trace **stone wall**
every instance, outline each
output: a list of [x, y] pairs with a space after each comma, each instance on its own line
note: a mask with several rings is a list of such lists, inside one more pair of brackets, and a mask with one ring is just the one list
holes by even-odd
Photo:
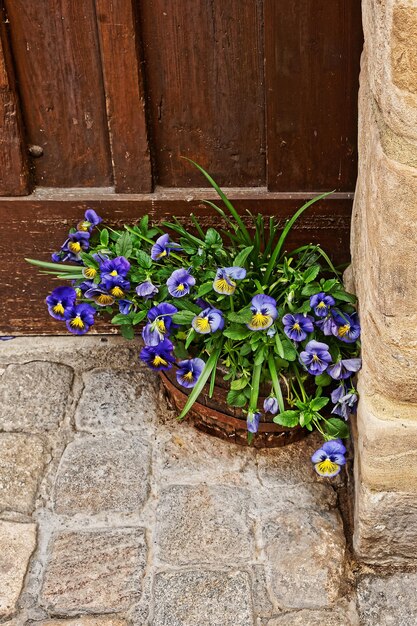
[[360, 303], [363, 349], [363, 368], [359, 378], [361, 398], [358, 414], [356, 444], [356, 500], [354, 545], [358, 555], [367, 561], [401, 563], [417, 555], [417, 287], [416, 275], [417, 161], [417, 0], [363, 0], [363, 21], [365, 38], [359, 99], [359, 174], [352, 225], [352, 268], [355, 287]]

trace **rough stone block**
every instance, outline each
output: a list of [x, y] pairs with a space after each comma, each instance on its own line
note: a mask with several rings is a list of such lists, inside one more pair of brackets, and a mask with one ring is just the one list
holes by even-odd
[[[359, 626], [359, 619], [355, 608], [353, 604], [345, 610], [336, 608], [331, 610], [303, 610], [295, 612], [286, 613], [267, 622], [267, 626], [355, 626]], [[376, 626], [376, 621], [372, 626]]]
[[97, 369], [83, 374], [84, 389], [78, 405], [75, 418], [77, 429], [92, 432], [111, 430], [132, 430], [148, 431], [150, 425], [155, 423], [156, 416], [158, 415], [157, 394], [155, 381], [151, 374], [143, 371], [134, 371]]
[[16, 603], [20, 594], [30, 557], [36, 546], [36, 525], [31, 523], [25, 524], [2, 521], [0, 521], [0, 618], [4, 618], [12, 615], [15, 609]]
[[72, 369], [64, 365], [47, 362], [32, 362], [20, 365], [9, 365], [0, 380], [0, 430], [37, 432], [54, 430], [63, 419], [68, 397], [70, 393], [73, 377]]
[[123, 618], [108, 616], [98, 616], [94, 617], [82, 616], [77, 618], [65, 620], [57, 619], [49, 620], [41, 622], [37, 622], [36, 626], [127, 626], [127, 621]]
[[141, 583], [146, 561], [146, 549], [143, 531], [131, 529], [120, 529], [116, 530], [102, 530], [63, 532], [56, 535], [51, 546], [41, 594], [42, 605], [47, 609], [61, 614], [88, 611], [99, 613], [126, 610], [134, 602], [139, 600], [141, 593]]
[[138, 435], [126, 434], [112, 434], [110, 435], [88, 436], [77, 439], [68, 445], [61, 460], [54, 491], [54, 504], [56, 512], [66, 514], [86, 513], [93, 514], [109, 511], [128, 513], [142, 508], [148, 495], [150, 454], [149, 447]]
[[378, 578], [370, 576], [365, 577], [358, 585], [358, 603], [362, 626], [414, 626], [417, 622], [417, 573], [398, 573], [386, 578]]
[[158, 574], [155, 579], [154, 604], [154, 615], [153, 626], [254, 626], [254, 619], [251, 607], [251, 599], [250, 582], [248, 574], [243, 572], [206, 572], [199, 570], [195, 571], [172, 572]]
[[23, 434], [4, 433], [0, 435], [0, 510], [13, 511], [29, 515], [33, 510], [35, 497], [45, 463], [44, 445], [40, 437]]
[[247, 515], [250, 497], [248, 492], [234, 487], [223, 486], [209, 487], [201, 485], [199, 486], [172, 486], [162, 492], [157, 511], [156, 541], [158, 558], [162, 561], [178, 565], [201, 563], [238, 563], [252, 558], [254, 548], [250, 522]]
[[417, 50], [415, 45], [409, 43], [417, 41], [417, 6], [406, 5], [399, 3], [395, 3], [393, 7], [392, 22], [391, 55], [392, 78], [393, 82], [398, 88], [412, 93], [417, 94]]
[[263, 526], [263, 537], [267, 559], [266, 567], [270, 585], [278, 604], [282, 607], [303, 609], [308, 608], [314, 609], [330, 607], [337, 599], [342, 578], [345, 550], [345, 540], [342, 523], [339, 514], [335, 512], [320, 512], [293, 509], [279, 514]]

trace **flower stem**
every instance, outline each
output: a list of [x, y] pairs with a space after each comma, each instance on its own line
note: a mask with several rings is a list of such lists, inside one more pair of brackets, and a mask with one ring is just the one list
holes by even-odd
[[257, 407], [259, 392], [260, 379], [262, 368], [262, 363], [254, 366], [253, 371], [251, 386], [251, 391], [249, 403], [249, 412], [257, 412]]
[[281, 414], [285, 410], [283, 398], [281, 388], [278, 377], [275, 362], [272, 354], [270, 354], [268, 358], [268, 364], [275, 395], [277, 399], [279, 407]]

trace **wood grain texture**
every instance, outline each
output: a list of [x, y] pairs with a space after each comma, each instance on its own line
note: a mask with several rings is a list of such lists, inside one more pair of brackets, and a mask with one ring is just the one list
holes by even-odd
[[201, 185], [199, 173], [191, 170], [179, 157], [184, 156], [195, 159], [211, 173], [220, 184], [231, 186], [256, 186], [265, 184], [263, 52], [262, 0], [195, 0], [188, 2], [181, 0], [151, 0], [141, 3], [137, 0], [140, 16], [150, 116], [157, 184], [168, 187]]
[[112, 178], [109, 145], [94, 0], [73, 1], [58, 0], [5, 0], [10, 27], [12, 49], [21, 98], [25, 125], [29, 142], [43, 148], [43, 156], [33, 160], [34, 175], [36, 184], [50, 186], [106, 186], [111, 184]]
[[360, 0], [299, 0], [295, 2], [278, 2], [274, 0], [265, 0], [265, 65], [266, 75], [268, 189], [282, 191], [321, 189], [354, 190], [357, 167], [357, 99], [360, 55], [363, 43]]
[[137, 39], [137, 27], [132, 0], [96, 0], [96, 8], [106, 100], [115, 189], [118, 193], [147, 192], [152, 191], [152, 178], [145, 113], [144, 90], [139, 57], [140, 50]]
[[29, 194], [29, 181], [27, 157], [17, 92], [15, 86], [12, 58], [10, 54], [8, 38], [2, 7], [0, 2], [0, 135], [0, 195], [7, 196], [16, 196]]
[[[210, 225], [221, 226], [217, 217], [201, 200], [214, 197], [210, 190], [184, 190], [162, 191], [147, 195], [109, 194], [85, 191], [84, 195], [74, 191], [35, 194], [21, 199], [0, 199], [0, 221], [2, 225], [2, 236], [0, 240], [0, 282], [3, 288], [3, 295], [0, 301], [0, 334], [67, 334], [63, 325], [49, 317], [45, 309], [44, 300], [49, 291], [58, 284], [56, 280], [40, 274], [37, 269], [25, 263], [24, 257], [28, 257], [49, 260], [51, 252], [59, 248], [66, 236], [69, 227], [77, 223], [87, 207], [92, 207], [110, 224], [117, 226], [138, 221], [143, 214], [148, 213], [156, 221], [171, 218], [174, 213], [184, 223], [189, 223], [190, 212], [195, 212], [205, 228]], [[337, 263], [347, 262], [349, 258], [349, 243], [350, 219], [352, 200], [342, 195], [319, 203], [306, 212], [288, 241], [288, 249], [310, 242], [320, 242]], [[234, 190], [227, 193], [241, 214], [245, 214], [246, 208], [256, 213], [261, 211], [265, 216], [279, 215], [282, 224], [303, 202], [306, 194], [279, 194], [267, 193], [265, 189]], [[93, 332], [109, 333], [109, 326], [103, 322], [97, 322]]]

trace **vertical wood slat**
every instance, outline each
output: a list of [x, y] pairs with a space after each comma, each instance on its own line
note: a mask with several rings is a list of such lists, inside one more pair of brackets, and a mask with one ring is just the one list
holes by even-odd
[[0, 196], [20, 196], [29, 194], [29, 179], [27, 158], [17, 93], [15, 87], [12, 64], [12, 60], [9, 48], [6, 28], [3, 17], [2, 8], [0, 3], [0, 136]]
[[299, 0], [295, 2], [279, 2], [275, 0], [265, 0], [265, 59], [267, 114], [267, 150], [268, 188], [272, 191], [329, 190], [352, 191], [355, 185], [357, 162], [356, 148], [357, 136], [357, 99], [360, 53], [362, 49], [361, 8], [359, 0]]
[[227, 186], [265, 186], [263, 51], [262, 0], [165, 0], [135, 1], [140, 11], [147, 91], [149, 99], [149, 110], [157, 183], [169, 187], [188, 187], [205, 185], [203, 177], [180, 156], [189, 157], [197, 161], [210, 172], [220, 184]]
[[43, 150], [43, 156], [32, 161], [36, 185], [55, 187], [90, 187], [108, 186], [112, 184], [112, 173], [103, 84], [94, 0], [4, 0], [10, 26], [11, 44], [21, 99], [23, 116], [29, 143], [40, 146]]
[[152, 191], [152, 177], [145, 112], [144, 90], [140, 64], [137, 40], [137, 28], [132, 0], [96, 0], [96, 8], [104, 82], [115, 188], [118, 193], [144, 193]]

